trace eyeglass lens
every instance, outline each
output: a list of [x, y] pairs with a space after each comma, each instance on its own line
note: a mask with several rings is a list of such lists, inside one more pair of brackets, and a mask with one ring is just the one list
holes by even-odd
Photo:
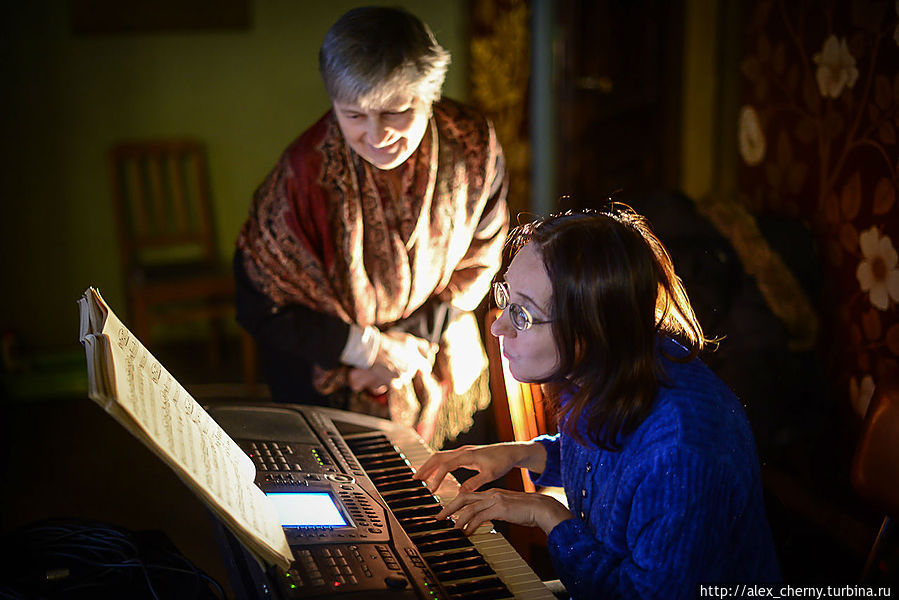
[[520, 305], [509, 302], [509, 295], [505, 284], [501, 282], [497, 282], [494, 287], [495, 302], [500, 310], [508, 310], [510, 318], [514, 327], [519, 330], [523, 331], [527, 329], [531, 326], [531, 320], [529, 315]]

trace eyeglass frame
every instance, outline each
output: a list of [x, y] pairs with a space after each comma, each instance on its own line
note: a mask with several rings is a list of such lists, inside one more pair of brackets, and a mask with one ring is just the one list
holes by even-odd
[[[510, 310], [509, 317], [514, 328], [519, 331], [526, 331], [535, 325], [539, 325], [551, 323], [553, 319], [545, 320], [541, 320], [535, 319], [531, 313], [523, 306], [519, 304], [511, 302], [511, 295], [508, 287], [508, 283], [504, 281], [496, 281], [493, 285], [493, 299], [497, 306], [504, 312], [508, 309]], [[523, 325], [519, 325], [516, 321], [516, 313], [525, 319]]]

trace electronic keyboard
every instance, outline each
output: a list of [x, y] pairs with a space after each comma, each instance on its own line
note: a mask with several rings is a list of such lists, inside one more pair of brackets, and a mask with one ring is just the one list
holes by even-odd
[[259, 597], [280, 600], [295, 598], [326, 598], [482, 600], [516, 598], [534, 600], [555, 598], [509, 543], [487, 523], [468, 538], [454, 527], [450, 520], [434, 520], [443, 503], [456, 496], [460, 484], [449, 475], [433, 495], [422, 482], [412, 478], [414, 471], [433, 453], [412, 429], [366, 415], [314, 406], [292, 405], [243, 405], [223, 404], [207, 408], [210, 414], [254, 461], [257, 471], [256, 484], [274, 501], [295, 560], [289, 571], [244, 576], [235, 588], [251, 586]]

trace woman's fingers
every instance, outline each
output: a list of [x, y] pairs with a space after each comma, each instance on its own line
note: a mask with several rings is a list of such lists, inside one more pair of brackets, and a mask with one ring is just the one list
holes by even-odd
[[491, 510], [496, 506], [492, 498], [485, 498], [476, 500], [470, 504], [464, 506], [456, 512], [454, 520], [455, 526], [469, 536], [473, 534], [484, 522], [492, 519], [495, 511]]
[[348, 377], [348, 383], [351, 389], [355, 392], [359, 392], [367, 390], [376, 396], [386, 392], [389, 384], [392, 380], [392, 376], [385, 370], [380, 368], [376, 368], [366, 369], [353, 368], [349, 370]]
[[464, 462], [456, 458], [450, 458], [449, 460], [437, 463], [431, 471], [424, 473], [419, 472], [417, 477], [423, 480], [426, 484], [428, 488], [432, 493], [436, 491], [447, 476], [451, 472], [460, 467], [465, 466]]
[[383, 364], [392, 370], [400, 377], [409, 380], [419, 371], [430, 372], [432, 365], [430, 358], [431, 354], [431, 343], [406, 332], [388, 331], [381, 334], [380, 345], [376, 362]]
[[530, 505], [533, 499], [531, 494], [501, 490], [491, 490], [484, 492], [462, 492], [448, 504], [435, 518], [440, 519], [452, 515], [454, 519], [456, 528], [461, 530], [467, 535], [471, 535], [483, 524], [488, 521], [497, 520], [525, 525], [533, 525], [532, 511]]
[[461, 492], [435, 516], [437, 520], [453, 516], [456, 528], [461, 530], [467, 535], [471, 535], [486, 521], [501, 521], [526, 526], [540, 527], [548, 535], [553, 528], [563, 521], [573, 517], [570, 511], [554, 498], [534, 493], [517, 492], [499, 489], [492, 489], [482, 492]]
[[484, 471], [480, 471], [468, 479], [460, 485], [461, 490], [467, 492], [473, 492], [478, 490], [484, 485], [489, 483], [494, 479], [490, 477], [490, 474]]
[[447, 518], [453, 515], [469, 501], [471, 494], [466, 492], [460, 492], [458, 495], [444, 506], [441, 512], [435, 515], [435, 520], [439, 520]]
[[441, 453], [439, 452], [432, 455], [418, 468], [413, 476], [414, 479], [427, 480], [439, 467], [445, 458]]
[[418, 471], [417, 478], [427, 482], [428, 488], [432, 491], [436, 490], [448, 473], [462, 467], [476, 471], [476, 474], [461, 485], [462, 491], [474, 491], [503, 475], [516, 465], [516, 450], [514, 445], [502, 444], [494, 444], [482, 446], [465, 446], [458, 449], [436, 453], [429, 458]]
[[429, 489], [433, 492], [438, 488], [448, 473], [462, 466], [469, 466], [465, 464], [467, 460], [466, 454], [470, 447], [466, 446], [455, 450], [439, 452], [432, 455], [417, 471], [413, 478], [425, 481]]
[[349, 370], [347, 377], [349, 385], [353, 392], [359, 392], [366, 388], [366, 378], [364, 369], [354, 368]]
[[440, 466], [428, 477], [423, 480], [426, 482], [428, 488], [432, 493], [438, 489], [449, 472], [453, 470], [452, 468], [448, 467], [445, 464]]

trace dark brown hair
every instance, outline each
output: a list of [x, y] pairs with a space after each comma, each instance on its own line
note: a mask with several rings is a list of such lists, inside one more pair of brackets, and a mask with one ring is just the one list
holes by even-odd
[[661, 382], [665, 377], [659, 346], [661, 337], [672, 337], [689, 349], [685, 356], [667, 358], [684, 362], [698, 356], [706, 340], [667, 251], [652, 231], [648, 221], [625, 205], [613, 203], [607, 210], [554, 215], [517, 227], [509, 237], [515, 252], [529, 242], [536, 244], [552, 284], [551, 320], [560, 360], [553, 382], [568, 381], [579, 386], [570, 401], [562, 406], [555, 400], [556, 415], [568, 435], [583, 443], [577, 423], [586, 417], [588, 438], [603, 449], [619, 449], [619, 440], [635, 430], [650, 413]]

